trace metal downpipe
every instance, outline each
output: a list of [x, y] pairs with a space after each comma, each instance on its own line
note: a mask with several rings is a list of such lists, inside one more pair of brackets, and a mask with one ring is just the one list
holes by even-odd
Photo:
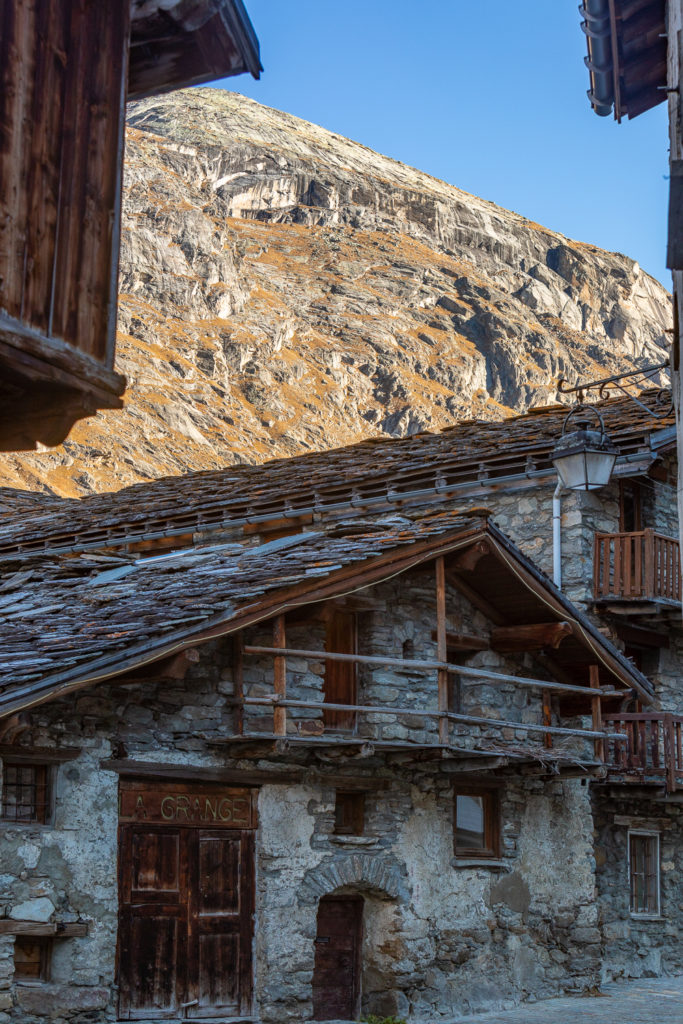
[[558, 480], [552, 499], [553, 539], [553, 582], [559, 590], [562, 586], [562, 568], [561, 521], [561, 493], [563, 489], [562, 483]]
[[588, 56], [583, 59], [589, 71], [591, 87], [587, 92], [592, 108], [598, 116], [609, 116], [615, 101], [613, 71], [613, 62], [609, 0], [585, 0], [579, 7], [579, 12], [584, 18], [581, 27], [587, 38]]

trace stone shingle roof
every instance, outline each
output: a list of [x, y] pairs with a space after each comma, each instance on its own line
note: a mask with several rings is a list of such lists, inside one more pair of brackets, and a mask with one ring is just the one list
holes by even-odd
[[[42, 510], [22, 509], [22, 515], [0, 518], [0, 559], [20, 558], [32, 550], [82, 550], [114, 547], [131, 542], [189, 532], [194, 534], [300, 514], [386, 506], [421, 492], [447, 496], [449, 492], [480, 480], [493, 483], [513, 474], [541, 474], [552, 471], [551, 452], [561, 433], [568, 406], [558, 405], [538, 409], [502, 422], [464, 421], [436, 434], [425, 433], [401, 439], [372, 439], [339, 449], [251, 466], [241, 466], [162, 479], [129, 487], [117, 492], [71, 501]], [[673, 414], [659, 420], [623, 397], [599, 403], [608, 434], [624, 457], [650, 448], [650, 434], [675, 424]], [[665, 405], [669, 393], [653, 389], [642, 397], [653, 409]]]
[[600, 660], [610, 682], [638, 688], [647, 700], [650, 684], [488, 520], [485, 509], [467, 512], [443, 511], [338, 524], [256, 545], [226, 543], [189, 549], [175, 554], [135, 560], [91, 554], [28, 557], [19, 572], [6, 574], [0, 583], [0, 715], [8, 714], [79, 686], [131, 670], [209, 638], [224, 635], [288, 609], [363, 588], [486, 537], [492, 553], [488, 570], [478, 570], [474, 587], [488, 586], [487, 602], [502, 596], [512, 622], [538, 621], [539, 613], [573, 621], [577, 626], [566, 650], [568, 670], [583, 672], [587, 664]]

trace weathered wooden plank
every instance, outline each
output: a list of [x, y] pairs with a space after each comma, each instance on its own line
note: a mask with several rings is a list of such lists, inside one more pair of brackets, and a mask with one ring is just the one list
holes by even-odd
[[594, 691], [588, 687], [525, 677], [479, 669], [472, 666], [450, 664], [446, 661], [430, 660], [404, 659], [357, 654], [348, 654], [306, 649], [269, 647], [257, 645], [245, 645], [244, 653], [248, 655], [278, 655], [281, 651], [285, 656], [309, 658], [315, 660], [343, 661], [382, 666], [391, 666], [410, 669], [421, 669], [426, 671], [444, 669], [450, 673], [487, 681], [494, 685], [512, 683], [522, 686], [529, 686], [558, 691], [574, 692], [594, 697]]
[[355, 775], [329, 774], [304, 767], [290, 766], [286, 768], [254, 769], [214, 768], [173, 763], [145, 762], [132, 759], [109, 759], [100, 761], [100, 767], [120, 775], [144, 778], [175, 779], [182, 781], [217, 782], [240, 787], [259, 786], [265, 784], [278, 784], [287, 785], [309, 779], [332, 787], [341, 786], [347, 789], [357, 789], [362, 791], [388, 788], [388, 780]]
[[[473, 724], [501, 727], [510, 727], [517, 730], [579, 736], [590, 738], [606, 738], [610, 736], [626, 739], [625, 735], [600, 731], [531, 724], [512, 720], [504, 720], [460, 714], [448, 711], [427, 711], [401, 707], [397, 708], [389, 705], [381, 706], [359, 705], [331, 705], [332, 708], [377, 714], [410, 714], [416, 717], [431, 718], [438, 718], [446, 717], [450, 720]], [[325, 703], [312, 701], [299, 701], [289, 698], [282, 702], [287, 707], [304, 707], [312, 710], [324, 709]], [[245, 705], [271, 705], [276, 703], [275, 698], [261, 697], [257, 698], [245, 698]], [[311, 743], [322, 737], [311, 737]], [[336, 742], [347, 742], [344, 738]], [[351, 741], [361, 743], [362, 739]], [[293, 740], [299, 738], [287, 737]]]
[[82, 937], [87, 936], [89, 928], [87, 922], [64, 922], [42, 923], [30, 921], [18, 921], [2, 918], [0, 922], [0, 935], [24, 935], [70, 937]]
[[62, 763], [77, 759], [81, 752], [81, 747], [64, 747], [60, 748], [42, 747], [26, 747], [5, 743], [0, 743], [0, 759], [12, 761], [16, 763]]

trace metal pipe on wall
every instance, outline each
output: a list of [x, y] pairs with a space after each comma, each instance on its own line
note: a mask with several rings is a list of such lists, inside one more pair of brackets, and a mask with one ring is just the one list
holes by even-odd
[[553, 493], [552, 506], [553, 530], [553, 581], [559, 590], [562, 586], [562, 568], [561, 559], [562, 555], [561, 532], [561, 493], [563, 489], [562, 483], [559, 480]]

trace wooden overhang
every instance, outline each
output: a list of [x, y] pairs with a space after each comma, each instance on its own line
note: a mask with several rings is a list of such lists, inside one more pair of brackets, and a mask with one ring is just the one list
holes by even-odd
[[128, 79], [128, 99], [137, 99], [175, 89], [249, 72], [258, 79], [261, 71], [258, 40], [241, 0], [173, 0], [131, 0], [131, 32]]
[[667, 99], [667, 33], [665, 0], [585, 0], [580, 9], [585, 19], [582, 25], [587, 37], [588, 55], [586, 59], [590, 77], [589, 99], [596, 112], [603, 116], [613, 107], [615, 119], [620, 123], [623, 117], [634, 118]]
[[552, 656], [533, 648], [552, 678], [585, 684], [590, 666], [598, 666], [600, 686], [623, 693], [633, 690], [644, 704], [652, 699], [651, 684], [480, 511], [467, 513], [443, 512], [377, 522], [364, 533], [305, 533], [252, 548], [229, 544], [108, 570], [105, 563], [82, 556], [28, 562], [22, 571], [4, 581], [0, 601], [0, 716], [10, 715], [64, 694], [126, 673], [294, 609], [358, 591], [443, 557], [449, 579], [498, 626], [559, 622], [566, 626], [561, 642], [549, 644]]
[[[424, 433], [400, 439], [375, 438], [334, 450], [277, 460], [261, 465], [244, 465], [166, 478], [83, 499], [52, 502], [48, 508], [0, 519], [0, 560], [24, 560], [31, 552], [57, 552], [116, 549], [177, 537], [179, 547], [206, 542], [221, 530], [299, 527], [321, 518], [374, 516], [383, 510], [457, 502], [458, 498], [512, 488], [555, 483], [556, 473], [550, 459], [568, 411], [564, 404], [535, 409], [502, 422], [464, 421], [436, 433]], [[676, 450], [674, 414], [661, 419], [642, 410], [625, 397], [597, 402], [608, 434], [619, 450], [616, 472], [623, 475], [650, 473], [662, 466], [661, 459]], [[654, 388], [639, 397], [656, 412], [670, 404], [670, 391]]]
[[114, 371], [118, 260], [126, 99], [248, 71], [259, 75], [258, 45], [241, 0], [136, 0], [119, 3], [84, 3], [80, 0], [7, 0], [0, 11], [0, 450], [21, 450], [62, 442], [75, 421], [103, 408], [120, 408], [126, 379]]

